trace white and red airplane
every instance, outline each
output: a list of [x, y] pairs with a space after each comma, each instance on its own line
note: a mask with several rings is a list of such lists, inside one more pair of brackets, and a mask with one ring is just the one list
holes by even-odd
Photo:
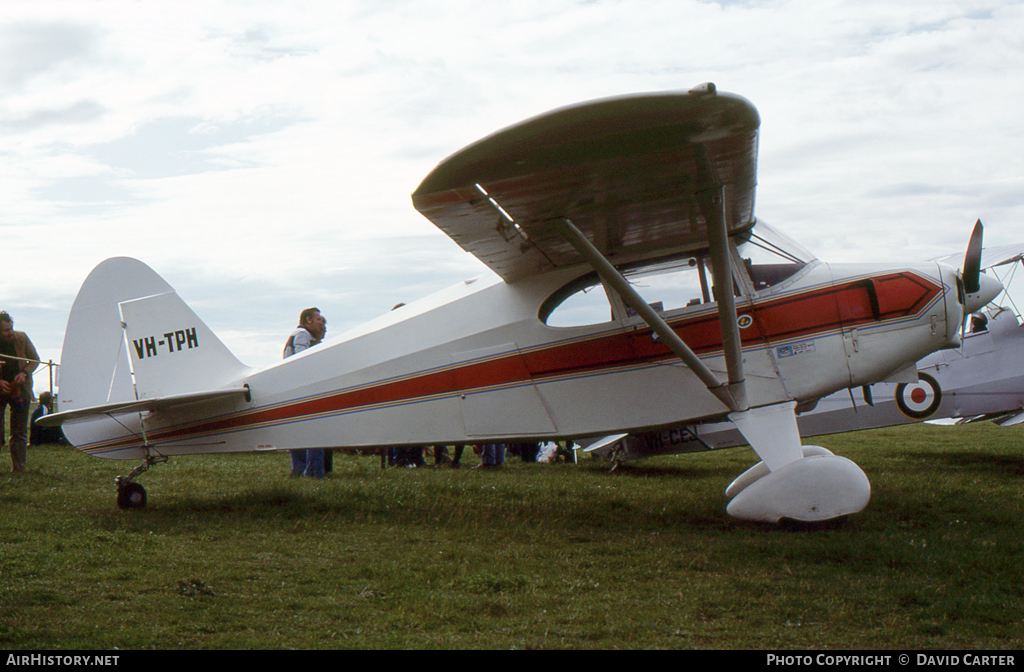
[[[556, 110], [497, 132], [441, 161], [411, 196], [419, 211], [494, 271], [413, 303], [261, 371], [241, 364], [160, 277], [141, 262], [121, 257], [102, 262], [86, 279], [72, 308], [63, 346], [59, 413], [48, 417], [80, 451], [99, 457], [142, 460], [138, 468], [118, 481], [120, 506], [144, 506], [146, 493], [134, 479], [151, 465], [175, 455], [324, 447], [372, 447], [602, 436], [729, 419], [763, 460], [733, 483], [728, 512], [742, 519], [820, 521], [855, 513], [868, 505], [871, 484], [851, 460], [802, 447], [794, 409], [841, 389], [899, 376], [928, 353], [959, 344], [962, 318], [989, 302], [1003, 287], [979, 271], [981, 223], [970, 238], [964, 271], [939, 263], [898, 266], [824, 264], [753, 216], [759, 116], [751, 102], [706, 84], [686, 92], [640, 94], [590, 102]], [[559, 327], [561, 316], [600, 296], [607, 311], [596, 323]], [[648, 290], [666, 289], [660, 305]]]

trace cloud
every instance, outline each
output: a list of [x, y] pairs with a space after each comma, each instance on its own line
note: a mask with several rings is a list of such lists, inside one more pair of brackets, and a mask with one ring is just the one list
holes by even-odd
[[120, 174], [136, 178], [151, 179], [171, 177], [242, 167], [251, 167], [251, 163], [234, 159], [229, 152], [217, 152], [216, 149], [247, 142], [255, 136], [280, 130], [297, 120], [269, 115], [253, 115], [225, 122], [211, 121], [195, 117], [165, 117], [149, 121], [127, 135], [108, 142], [96, 144], [83, 149], [83, 153]]
[[106, 177], [90, 176], [77, 176], [71, 178], [54, 180], [38, 189], [38, 197], [66, 209], [70, 208], [75, 209], [87, 206], [111, 208], [117, 208], [134, 199], [134, 195], [116, 182]]
[[96, 62], [99, 58], [100, 31], [93, 26], [69, 21], [17, 21], [0, 25], [0, 87], [9, 90], [23, 89], [27, 84], [45, 76], [55, 79], [73, 76], [73, 72], [83, 65]]
[[96, 120], [105, 113], [105, 109], [94, 100], [81, 100], [66, 106], [54, 109], [38, 109], [30, 110], [24, 116], [0, 120], [0, 133], [20, 132], [39, 129], [48, 126], [55, 126], [71, 124], [83, 124]]

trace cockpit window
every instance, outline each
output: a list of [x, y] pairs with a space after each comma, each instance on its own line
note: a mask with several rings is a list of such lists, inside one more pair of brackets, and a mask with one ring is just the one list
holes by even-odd
[[[716, 298], [711, 262], [707, 250], [697, 250], [686, 255], [619, 268], [622, 275], [650, 306], [660, 313], [715, 302]], [[762, 222], [733, 240], [755, 292], [778, 284], [793, 276], [816, 258], [792, 240]], [[612, 304], [597, 273], [592, 271], [565, 285], [546, 300], [539, 311], [541, 321], [552, 327], [575, 327], [602, 324], [616, 319]], [[745, 282], [740, 276], [741, 271], [734, 269], [733, 293], [737, 296], [746, 291], [739, 284]], [[636, 314], [626, 305], [626, 314], [619, 319], [628, 319]], [[615, 303], [622, 309], [622, 301]]]
[[749, 233], [746, 239], [741, 242], [737, 239], [737, 249], [756, 292], [780, 283], [792, 276], [806, 266], [815, 257], [795, 242], [767, 225], [759, 222]]
[[[713, 301], [711, 286], [711, 275], [710, 259], [697, 256], [678, 259], [626, 270], [624, 276], [645, 301], [659, 312], [665, 312]], [[631, 316], [633, 311], [627, 309]]]
[[[660, 313], [712, 302], [714, 297], [710, 259], [702, 256], [671, 259], [620, 270], [625, 278], [647, 303]], [[574, 327], [601, 324], [615, 319], [614, 308], [596, 272], [591, 272], [565, 285], [546, 300], [539, 311], [539, 317], [545, 324], [555, 327]], [[635, 312], [625, 305], [626, 319], [635, 316]]]
[[563, 287], [545, 301], [540, 310], [539, 317], [542, 322], [552, 327], [573, 327], [594, 325], [611, 321], [613, 317], [610, 301], [597, 274], [592, 272], [577, 279]]

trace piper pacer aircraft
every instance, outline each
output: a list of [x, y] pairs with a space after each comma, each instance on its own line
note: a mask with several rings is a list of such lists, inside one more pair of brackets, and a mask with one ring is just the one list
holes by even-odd
[[[412, 195], [414, 207], [495, 272], [421, 300], [260, 371], [242, 365], [159, 276], [139, 261], [120, 257], [102, 262], [87, 278], [71, 310], [62, 357], [61, 412], [48, 417], [79, 450], [98, 457], [142, 460], [138, 468], [118, 481], [120, 506], [144, 505], [146, 492], [133, 480], [151, 465], [174, 455], [235, 451], [469, 443], [597, 436], [730, 419], [763, 461], [742, 477], [727, 510], [741, 519], [821, 521], [861, 511], [870, 498], [870, 484], [859, 466], [840, 456], [804, 453], [794, 415], [797, 404], [891, 376], [933, 351], [957, 345], [962, 317], [987, 303], [1002, 287], [979, 273], [980, 226], [971, 238], [964, 272], [935, 262], [915, 266], [831, 265], [817, 260], [753, 217], [759, 116], [751, 102], [706, 84], [687, 92], [630, 95], [558, 109], [495, 133], [443, 160]], [[645, 276], [679, 266], [693, 269], [701, 288], [693, 305], [651, 305], [634, 286]], [[551, 321], [560, 308], [597, 293], [608, 297], [609, 313], [596, 324], [561, 328]]]

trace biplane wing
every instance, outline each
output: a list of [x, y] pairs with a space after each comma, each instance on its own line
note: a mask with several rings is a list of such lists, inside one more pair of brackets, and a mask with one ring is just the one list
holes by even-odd
[[677, 92], [630, 95], [562, 108], [501, 130], [443, 160], [423, 181], [412, 196], [414, 207], [463, 247], [508, 282], [585, 260], [550, 222], [567, 218], [613, 263], [669, 254], [674, 250], [708, 246], [708, 223], [698, 195], [706, 192], [723, 193], [725, 224], [729, 234], [753, 225], [759, 117], [755, 107], [743, 97], [717, 92], [711, 83], [684, 93]]

